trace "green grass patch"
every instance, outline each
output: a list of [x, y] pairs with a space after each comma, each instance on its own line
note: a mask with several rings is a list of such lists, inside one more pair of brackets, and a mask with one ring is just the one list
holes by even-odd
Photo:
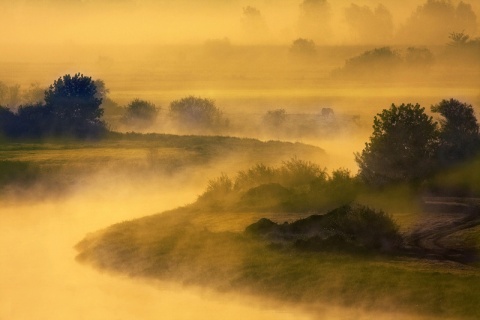
[[[217, 165], [221, 159], [225, 169], [244, 167], [251, 162], [277, 163], [296, 155], [313, 160], [325, 159], [325, 153], [321, 148], [299, 143], [287, 143], [275, 141], [263, 142], [258, 140], [216, 136], [182, 136], [162, 134], [110, 133], [104, 139], [93, 141], [57, 139], [19, 141], [21, 140], [0, 141], [0, 188], [9, 188], [14, 185], [28, 186], [27, 182], [33, 182], [39, 188], [49, 189], [53, 185], [61, 185], [61, 189], [67, 191], [69, 185], [82, 184], [97, 173], [124, 177], [123, 181], [139, 181], [143, 179], [155, 179], [160, 180], [185, 170], [204, 170]], [[28, 193], [28, 188], [22, 188], [22, 196]], [[37, 189], [31, 192], [38, 193]]]
[[330, 251], [300, 251], [288, 246], [273, 246], [263, 240], [239, 232], [223, 231], [214, 232], [209, 230], [207, 219], [193, 223], [195, 214], [183, 209], [178, 209], [170, 212], [116, 225], [89, 236], [77, 246], [80, 252], [78, 259], [105, 268], [136, 276], [157, 278], [177, 281], [185, 284], [207, 286], [216, 290], [242, 292], [296, 303], [300, 302], [312, 305], [328, 303], [380, 311], [412, 313], [420, 315], [461, 319], [475, 319], [480, 317], [480, 273], [477, 269], [452, 263], [380, 255], [373, 253], [353, 253]]

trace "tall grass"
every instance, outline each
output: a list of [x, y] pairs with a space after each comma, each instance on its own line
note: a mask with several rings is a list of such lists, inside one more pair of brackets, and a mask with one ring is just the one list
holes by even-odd
[[247, 170], [238, 172], [234, 180], [225, 175], [210, 181], [206, 190], [199, 198], [198, 208], [221, 208], [231, 210], [264, 210], [290, 212], [321, 211], [341, 205], [347, 204], [353, 201], [359, 191], [359, 184], [355, 178], [351, 176], [349, 171], [345, 169], [336, 170], [329, 174], [317, 164], [295, 158], [283, 162], [281, 166], [273, 167], [262, 164], [258, 164]]

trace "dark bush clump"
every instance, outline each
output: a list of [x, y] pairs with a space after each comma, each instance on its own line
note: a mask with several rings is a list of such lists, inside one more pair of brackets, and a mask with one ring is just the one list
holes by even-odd
[[351, 249], [384, 252], [391, 252], [400, 248], [402, 244], [402, 237], [399, 232], [399, 228], [393, 220], [386, 214], [361, 205], [347, 205], [333, 210], [324, 215], [314, 215], [291, 223], [277, 224], [267, 219], [262, 219], [246, 228], [245, 233], [254, 236], [264, 238], [272, 242], [289, 243], [293, 244], [295, 248], [305, 250]]

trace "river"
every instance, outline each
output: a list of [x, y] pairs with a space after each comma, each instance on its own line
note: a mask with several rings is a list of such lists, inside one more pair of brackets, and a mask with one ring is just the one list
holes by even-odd
[[88, 265], [79, 264], [75, 259], [76, 251], [74, 247], [86, 234], [106, 227], [112, 224], [145, 216], [193, 202], [202, 189], [195, 183], [190, 186], [166, 185], [160, 188], [148, 186], [129, 186], [110, 183], [86, 186], [64, 196], [41, 201], [21, 201], [0, 203], [0, 320], [97, 320], [125, 320], [140, 319], [144, 320], [219, 319], [283, 320], [292, 319], [304, 320], [311, 319], [428, 319], [411, 315], [376, 313], [326, 304], [322, 307], [317, 305], [313, 314], [292, 305], [261, 301], [253, 297], [241, 297], [233, 293], [222, 294], [199, 288], [185, 287], [172, 283], [141, 280], [97, 270]]
[[0, 320], [31, 320], [124, 319], [247, 319], [309, 319], [299, 311], [266, 305], [251, 299], [234, 299], [198, 289], [190, 289], [167, 283], [149, 283], [99, 271], [76, 262], [74, 245], [88, 233], [118, 222], [144, 216], [182, 205], [195, 200], [196, 190], [165, 190], [152, 193], [138, 192], [134, 197], [131, 192], [93, 189], [87, 192], [78, 192], [66, 197], [34, 202], [0, 204]]

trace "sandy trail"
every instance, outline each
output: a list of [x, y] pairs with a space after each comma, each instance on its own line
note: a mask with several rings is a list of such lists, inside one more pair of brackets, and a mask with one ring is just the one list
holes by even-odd
[[407, 242], [409, 249], [417, 255], [427, 258], [453, 261], [467, 264], [478, 260], [478, 253], [472, 248], [465, 246], [465, 248], [455, 248], [449, 245], [444, 239], [460, 231], [467, 230], [476, 226], [480, 225], [480, 208], [478, 205], [478, 199], [471, 199], [467, 201], [463, 199], [437, 198], [425, 199], [425, 212], [418, 223], [414, 226], [407, 237]]

